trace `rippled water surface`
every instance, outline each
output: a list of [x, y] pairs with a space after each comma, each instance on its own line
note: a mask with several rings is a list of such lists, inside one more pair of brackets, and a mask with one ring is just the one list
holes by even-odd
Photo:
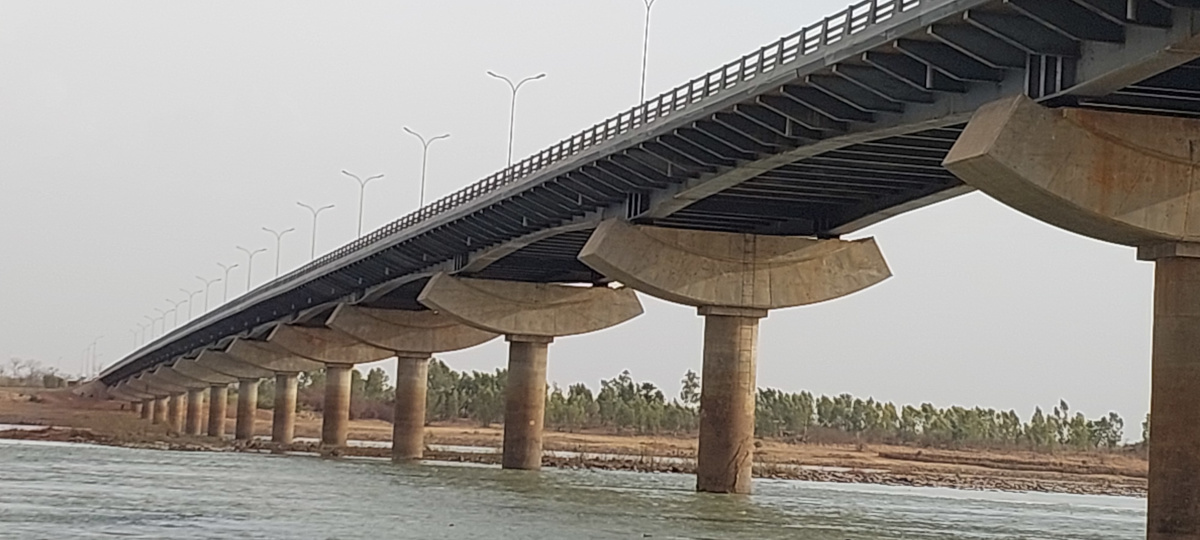
[[43, 539], [84, 538], [251, 538], [292, 539], [441, 538], [536, 539], [585, 538], [878, 540], [883, 539], [1065, 539], [1094, 540], [1143, 538], [1144, 500], [1126, 498], [965, 492], [950, 490], [819, 484], [789, 481], [755, 481], [753, 497], [735, 497], [695, 494], [691, 476], [549, 469], [536, 474], [501, 470], [497, 468], [431, 463], [397, 466], [381, 460], [333, 460], [309, 457], [151, 451], [68, 444], [0, 441], [0, 538]]

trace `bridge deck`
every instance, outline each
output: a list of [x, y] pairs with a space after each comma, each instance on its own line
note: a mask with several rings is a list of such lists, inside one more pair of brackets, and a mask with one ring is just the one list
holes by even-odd
[[101, 374], [112, 383], [157, 364], [335, 301], [359, 301], [376, 306], [416, 309], [421, 276], [442, 269], [488, 278], [548, 282], [603, 282], [603, 278], [574, 259], [597, 219], [618, 216], [640, 223], [720, 231], [835, 237], [897, 214], [966, 192], [967, 188], [940, 165], [969, 115], [983, 103], [1023, 93], [1052, 106], [1083, 106], [1150, 114], [1200, 115], [1200, 89], [1197, 0], [872, 0], [856, 5], [580, 133], [509, 168], [415, 212], [223, 306], [133, 353]]

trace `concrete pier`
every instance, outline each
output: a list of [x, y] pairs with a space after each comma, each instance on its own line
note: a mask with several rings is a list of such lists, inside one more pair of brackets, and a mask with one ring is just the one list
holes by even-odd
[[1167, 257], [1156, 260], [1155, 278], [1152, 368], [1151, 431], [1148, 497], [1148, 540], [1200, 540], [1200, 453], [1196, 451], [1200, 446], [1200, 258], [1184, 257]]
[[205, 392], [203, 388], [189, 388], [187, 395], [187, 405], [184, 432], [189, 435], [198, 436], [202, 434], [203, 425], [202, 421], [204, 405], [204, 396]]
[[322, 445], [338, 447], [345, 446], [347, 438], [351, 392], [351, 375], [352, 365], [340, 364], [327, 364], [326, 369], [326, 384], [323, 408]]
[[235, 439], [240, 440], [250, 440], [254, 437], [255, 420], [257, 408], [259, 379], [239, 379], [237, 401], [237, 413], [235, 431]]
[[154, 407], [154, 398], [142, 400], [142, 405], [140, 411], [140, 419], [148, 420], [152, 418]]
[[168, 400], [168, 407], [167, 418], [169, 429], [175, 433], [183, 433], [185, 399], [186, 393], [178, 393], [170, 396]]
[[641, 315], [642, 307], [634, 291], [599, 286], [579, 287], [461, 278], [439, 273], [428, 282], [417, 298], [425, 306], [474, 328], [506, 336], [510, 346], [505, 406], [503, 468], [537, 470], [541, 464], [542, 432], [544, 420], [546, 373], [548, 346], [556, 337], [579, 335], [606, 329]]
[[765, 310], [726, 308], [700, 308], [700, 314], [705, 317], [701, 403], [700, 407], [697, 482], [697, 491], [719, 493], [750, 493], [754, 439], [756, 379], [756, 352], [759, 320], [768, 314]]
[[1035, 218], [1088, 237], [1138, 248], [1138, 258], [1156, 263], [1151, 390], [1151, 430], [1147, 508], [1147, 540], [1200, 540], [1200, 429], [1200, 227], [1194, 216], [1200, 215], [1200, 154], [1197, 149], [1200, 119], [1120, 113], [1068, 107], [1049, 109], [1021, 96], [980, 107], [948, 155], [943, 165], [966, 183]]
[[464, 349], [498, 337], [496, 333], [485, 331], [463, 324], [452, 318], [429, 310], [378, 309], [342, 304], [332, 314], [325, 323], [328, 327], [371, 347], [392, 352], [398, 359], [396, 379], [392, 459], [398, 462], [423, 458], [427, 377], [429, 361], [434, 353]]
[[878, 284], [892, 275], [874, 239], [848, 241], [792, 236], [764, 236], [641, 226], [614, 219], [600, 223], [579, 255], [579, 260], [611, 279], [658, 298], [699, 308], [699, 314], [705, 318], [697, 475], [697, 491], [749, 494], [754, 445], [756, 357], [758, 323], [770, 310], [815, 304], [849, 295]]
[[510, 345], [505, 406], [502, 467], [506, 469], [537, 470], [541, 468], [543, 430], [546, 393], [546, 377], [548, 346], [553, 338], [530, 336], [509, 336]]
[[137, 415], [141, 416], [142, 406], [142, 401], [131, 401], [130, 404], [131, 408], [131, 412]]
[[426, 404], [428, 369], [430, 357], [426, 355], [419, 356], [398, 356], [395, 388], [395, 407], [394, 412], [392, 457], [393, 461], [407, 461], [423, 458], [424, 442], [424, 428], [426, 416]]
[[211, 437], [224, 437], [227, 411], [228, 389], [228, 385], [224, 384], [213, 384], [209, 390], [209, 404], [207, 424], [207, 435]]
[[275, 377], [275, 390], [272, 429], [272, 442], [283, 444], [289, 444], [293, 441], [298, 388], [298, 373], [277, 373]]
[[152, 408], [152, 424], [161, 425], [167, 424], [168, 400], [168, 396], [164, 396], [155, 399]]

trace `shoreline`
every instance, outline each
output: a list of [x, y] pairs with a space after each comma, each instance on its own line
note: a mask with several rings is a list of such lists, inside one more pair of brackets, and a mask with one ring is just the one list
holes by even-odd
[[[1145, 480], [1133, 477], [1105, 475], [1082, 475], [1078, 478], [1042, 478], [1028, 474], [1003, 474], [1009, 470], [983, 474], [913, 470], [901, 471], [847, 467], [810, 466], [755, 460], [753, 478], [811, 482], [956, 489], [970, 491], [1027, 492], [1145, 498]], [[238, 441], [179, 436], [138, 436], [126, 434], [106, 434], [85, 428], [30, 425], [17, 429], [0, 430], [0, 439], [43, 441], [92, 444], [125, 448], [172, 451], [261, 453], [318, 455], [331, 458], [352, 457], [390, 459], [390, 448], [385, 446], [350, 446], [330, 450], [313, 441], [282, 445], [260, 440]], [[543, 455], [542, 466], [551, 468], [680, 474], [694, 474], [694, 464], [686, 457], [647, 454], [635, 455], [608, 452], [549, 450]], [[427, 449], [423, 461], [432, 461], [500, 465], [501, 455], [494, 451], [474, 451], [470, 452]], [[495, 446], [471, 446], [475, 448], [496, 450]]]

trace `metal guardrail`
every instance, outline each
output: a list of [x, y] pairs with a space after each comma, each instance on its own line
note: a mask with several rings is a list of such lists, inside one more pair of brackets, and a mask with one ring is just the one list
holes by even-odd
[[322, 266], [493, 191], [522, 179], [554, 163], [640, 127], [647, 125], [685, 109], [713, 95], [822, 50], [825, 46], [835, 44], [876, 24], [888, 21], [900, 13], [907, 12], [934, 0], [865, 0], [842, 11], [715, 70], [583, 131], [484, 179], [421, 208], [301, 267], [274, 281], [279, 282]]

